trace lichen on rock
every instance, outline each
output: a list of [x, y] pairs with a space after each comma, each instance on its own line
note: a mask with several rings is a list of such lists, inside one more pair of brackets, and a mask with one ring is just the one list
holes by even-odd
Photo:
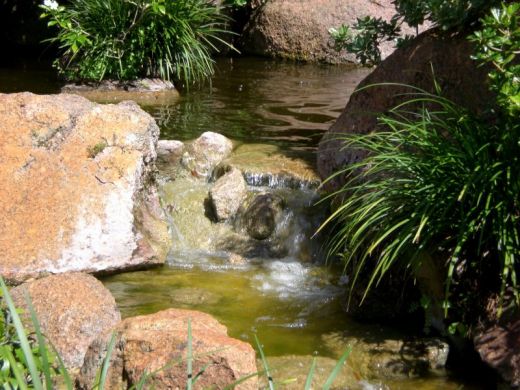
[[[145, 203], [153, 204], [155, 198], [152, 178], [159, 130], [152, 117], [131, 102], [124, 102], [117, 105], [98, 105], [76, 95], [35, 95], [30, 93], [0, 94], [0, 176], [2, 183], [0, 190], [0, 248], [4, 256], [0, 266], [0, 274], [14, 283], [47, 274], [71, 271], [99, 272], [120, 270], [162, 263], [169, 244], [166, 222], [162, 222], [162, 208], [149, 206], [156, 222], [154, 232], [142, 230], [147, 225], [138, 219], [144, 214], [139, 209]], [[102, 142], [106, 146], [95, 155], [89, 154], [89, 148]], [[152, 233], [154, 240], [148, 240]]]

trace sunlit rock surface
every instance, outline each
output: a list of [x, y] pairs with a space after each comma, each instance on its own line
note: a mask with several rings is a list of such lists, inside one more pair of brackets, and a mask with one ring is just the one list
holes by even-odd
[[45, 274], [72, 271], [114, 271], [163, 263], [169, 247], [169, 234], [151, 176], [156, 156], [156, 146], [159, 130], [153, 119], [131, 101], [114, 105], [98, 105], [76, 95], [35, 95], [28, 93], [0, 95], [0, 228], [1, 275], [13, 282], [18, 282]]
[[[108, 372], [108, 388], [113, 389], [127, 388], [138, 383], [143, 374], [157, 371], [146, 383], [146, 388], [169, 389], [184, 388], [186, 384], [188, 347], [188, 327], [191, 327], [193, 355], [193, 373], [200, 373], [195, 388], [215, 387], [220, 389], [248, 375], [256, 372], [255, 351], [248, 343], [228, 337], [226, 328], [210, 315], [192, 310], [170, 309], [150, 315], [127, 318], [116, 327], [117, 340]], [[90, 390], [105, 355], [106, 343], [110, 337], [110, 332], [93, 342], [86, 356], [81, 372], [80, 388]], [[256, 375], [234, 387], [239, 390], [257, 389], [258, 385]]]
[[[56, 349], [67, 368], [78, 369], [82, 366], [84, 357], [91, 342], [99, 335], [109, 330], [119, 322], [121, 318], [114, 298], [101, 282], [92, 276], [80, 273], [68, 273], [59, 275], [54, 275], [23, 284], [11, 290], [11, 294], [17, 307], [25, 309], [25, 313], [28, 313], [25, 293], [29, 295], [43, 333]], [[24, 322], [31, 330], [32, 323], [27, 314]]]

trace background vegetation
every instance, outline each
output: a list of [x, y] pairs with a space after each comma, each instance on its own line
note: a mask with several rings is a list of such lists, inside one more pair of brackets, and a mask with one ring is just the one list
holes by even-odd
[[60, 5], [52, 0], [47, 0], [43, 6], [42, 17], [47, 18], [49, 26], [57, 29], [57, 35], [48, 40], [58, 45], [61, 50], [61, 56], [54, 64], [64, 77], [74, 80], [99, 80], [106, 79], [129, 80], [145, 77], [157, 77], [167, 80], [175, 79], [190, 84], [209, 78], [213, 73], [213, 61], [210, 54], [217, 49], [217, 44], [225, 43], [221, 37], [227, 35], [226, 26], [228, 19], [211, 0], [179, 0], [175, 1], [159, 0], [71, 0], [67, 5]]

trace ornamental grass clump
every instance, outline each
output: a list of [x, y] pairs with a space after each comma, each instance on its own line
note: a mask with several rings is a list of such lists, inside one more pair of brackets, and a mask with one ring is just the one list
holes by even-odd
[[481, 28], [468, 38], [477, 44], [474, 58], [489, 67], [489, 86], [496, 94], [496, 101], [490, 101], [488, 109], [480, 115], [473, 114], [464, 108], [443, 97], [439, 85], [434, 85], [435, 94], [409, 86], [409, 92], [403, 96], [404, 102], [378, 118], [379, 124], [375, 132], [366, 135], [350, 134], [342, 136], [345, 148], [360, 150], [368, 156], [359, 162], [342, 168], [327, 180], [340, 176], [345, 178], [346, 184], [331, 196], [341, 203], [324, 225], [335, 224], [336, 230], [329, 243], [329, 253], [341, 255], [352, 274], [351, 291], [362, 276], [369, 275], [364, 295], [393, 270], [399, 269], [414, 278], [426, 255], [430, 253], [444, 271], [445, 300], [443, 304], [445, 313], [453, 322], [474, 323], [483, 314], [490, 299], [495, 302], [496, 317], [506, 307], [519, 309], [520, 304], [518, 277], [520, 270], [520, 73], [518, 58], [520, 51], [520, 3], [514, 2], [493, 9], [488, 16], [480, 20]]
[[188, 85], [211, 77], [214, 71], [214, 62], [211, 56], [212, 51], [218, 51], [216, 45], [220, 43], [227, 45], [221, 38], [227, 33], [226, 24], [228, 19], [211, 0], [71, 0], [61, 5], [52, 0], [46, 0], [42, 6], [43, 12], [41, 16], [49, 19], [48, 25], [57, 29], [57, 35], [48, 41], [58, 45], [62, 56], [55, 61], [55, 65], [61, 74], [69, 80], [91, 80], [98, 81], [103, 79], [130, 80], [145, 77], [156, 77], [167, 80], [181, 80]]
[[472, 115], [463, 108], [440, 96], [416, 90], [413, 97], [378, 119], [383, 130], [366, 135], [346, 135], [343, 148], [360, 149], [370, 154], [365, 159], [342, 169], [335, 175], [345, 175], [348, 179], [345, 185], [331, 196], [340, 196], [345, 200], [325, 223], [336, 223], [337, 230], [330, 243], [330, 253], [342, 253], [347, 265], [353, 270], [352, 289], [364, 269], [368, 268], [371, 275], [365, 293], [380, 281], [392, 269], [398, 266], [412, 273], [421, 265], [422, 252], [432, 253], [447, 260], [446, 295], [449, 299], [452, 284], [464, 283], [464, 278], [470, 278], [481, 287], [485, 286], [502, 294], [510, 287], [518, 295], [517, 279], [520, 250], [520, 123], [499, 117], [491, 124]]

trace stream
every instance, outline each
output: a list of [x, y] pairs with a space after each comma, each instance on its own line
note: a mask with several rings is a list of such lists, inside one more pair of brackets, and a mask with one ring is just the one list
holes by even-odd
[[[324, 367], [332, 367], [348, 344], [355, 340], [352, 358], [348, 363], [351, 375], [339, 388], [386, 389], [480, 389], [480, 385], [455, 377], [446, 369], [420, 371], [413, 367], [403, 376], [379, 369], [380, 360], [369, 358], [370, 352], [362, 341], [370, 339], [371, 345], [387, 345], [385, 340], [403, 338], [401, 333], [375, 325], [361, 324], [349, 319], [343, 308], [347, 279], [341, 272], [341, 267], [326, 266], [321, 248], [324, 237], [311, 238], [326, 214], [322, 207], [315, 205], [318, 199], [315, 187], [315, 151], [320, 138], [341, 112], [358, 82], [370, 72], [366, 69], [277, 62], [258, 59], [219, 59], [217, 73], [210, 85], [184, 92], [176, 102], [142, 107], [155, 118], [161, 129], [161, 138], [189, 141], [208, 131], [222, 134], [234, 141], [235, 151], [231, 159], [247, 176], [249, 197], [268, 193], [283, 200], [284, 209], [277, 223], [275, 236], [264, 245], [253, 245], [239, 234], [242, 228], [240, 218], [228, 223], [214, 223], [205, 216], [204, 200], [212, 184], [191, 178], [174, 178], [167, 165], [159, 164], [158, 180], [162, 201], [168, 206], [173, 244], [165, 266], [145, 271], [130, 272], [103, 278], [103, 282], [112, 292], [124, 317], [151, 313], [171, 307], [194, 309], [210, 313], [228, 327], [229, 335], [253, 343], [256, 334], [273, 366], [287, 367], [287, 375], [306, 376], [311, 356], [319, 356]], [[30, 69], [15, 72], [0, 70], [0, 90], [7, 92], [29, 90], [38, 93], [52, 93], [58, 91], [58, 84], [48, 71]], [[288, 181], [259, 173], [275, 169], [282, 162], [292, 167], [300, 179]]]

